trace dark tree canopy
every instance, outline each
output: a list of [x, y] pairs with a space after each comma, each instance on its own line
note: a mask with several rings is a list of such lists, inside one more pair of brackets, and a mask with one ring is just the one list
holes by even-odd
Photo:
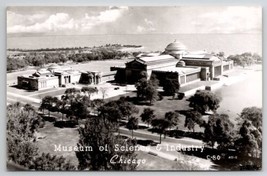
[[146, 95], [145, 92], [147, 85], [148, 87], [148, 82], [146, 78], [141, 78], [143, 79], [139, 79], [136, 83], [135, 86], [137, 90], [137, 96], [138, 98], [142, 98], [144, 99]]
[[150, 78], [149, 83], [150, 83], [157, 89], [159, 85], [159, 81], [156, 76], [155, 74], [152, 74]]
[[161, 135], [164, 134], [165, 134], [167, 127], [168, 129], [171, 125], [169, 121], [165, 119], [153, 119], [151, 123], [151, 124], [153, 127], [153, 128], [157, 129], [157, 130], [160, 134], [160, 144], [161, 142]]
[[262, 61], [262, 57], [256, 53], [253, 54], [248, 52], [246, 52], [244, 53], [235, 55], [231, 55], [226, 58], [229, 60], [233, 60], [233, 61], [235, 65], [239, 65], [245, 67], [245, 66], [249, 66], [257, 62]]
[[180, 86], [180, 85], [177, 79], [166, 79], [163, 85], [163, 89], [165, 94], [169, 96], [173, 96], [174, 98], [175, 93], [178, 93]]
[[65, 90], [65, 94], [75, 94], [80, 92], [80, 90], [76, 88], [69, 88]]
[[[100, 107], [99, 106], [98, 112], [99, 110], [99, 115], [106, 123], [108, 128], [112, 129], [117, 128], [117, 126], [119, 122], [119, 120], [121, 120], [123, 116], [120, 110], [119, 111], [120, 107], [119, 108], [118, 103], [115, 101], [110, 101], [112, 102], [109, 102]], [[110, 123], [113, 123], [113, 125], [110, 125]]]
[[240, 116], [241, 119], [251, 121], [253, 125], [257, 128], [262, 128], [262, 110], [261, 108], [253, 107], [246, 107], [248, 108], [244, 108], [241, 113]]
[[[125, 141], [115, 136], [110, 130], [109, 126], [107, 126], [106, 118], [102, 116], [98, 118], [91, 118], [87, 120], [84, 127], [79, 129], [80, 137], [79, 141], [77, 145], [78, 147], [82, 147], [89, 146], [93, 149], [89, 151], [77, 151], [76, 153], [77, 159], [78, 157], [79, 164], [78, 168], [81, 170], [89, 169], [90, 170], [129, 170], [133, 170], [136, 168], [136, 164], [129, 164], [119, 163], [118, 161], [120, 157], [127, 160], [127, 159], [134, 160], [137, 158], [133, 151], [115, 151], [115, 145], [129, 147], [134, 145], [130, 140]], [[107, 150], [100, 151], [99, 146], [107, 146]], [[109, 161], [116, 155], [119, 157], [115, 161], [115, 163]], [[108, 125], [113, 125], [111, 121]]]
[[99, 92], [97, 91], [99, 90], [95, 87], [82, 87], [81, 92], [82, 92], [88, 95], [90, 101], [90, 99], [92, 94]]
[[195, 110], [203, 114], [207, 111], [212, 110], [210, 111], [216, 112], [216, 111], [219, 107], [220, 101], [221, 103], [221, 99], [219, 96], [212, 92], [207, 90], [198, 90], [194, 95], [189, 98], [189, 106], [193, 108]]
[[138, 119], [135, 117], [131, 117], [126, 125], [127, 128], [131, 130], [135, 130], [138, 129]]
[[179, 118], [180, 115], [179, 114], [175, 112], [169, 111], [170, 112], [166, 112], [165, 115], [165, 121], [166, 119], [169, 123], [169, 127], [171, 128], [174, 127], [178, 125], [180, 121]]
[[133, 130], [134, 130], [138, 129], [138, 118], [134, 117], [131, 117], [126, 125], [126, 129], [127, 128], [130, 130], [132, 130], [132, 139], [133, 137]]
[[[24, 68], [28, 66], [43, 66], [44, 64], [55, 63], [64, 63], [68, 61], [78, 62], [82, 62], [99, 60], [122, 59], [126, 57], [132, 56], [132, 53], [126, 52], [118, 50], [124, 46], [115, 44], [113, 45], [109, 45], [90, 48], [86, 47], [82, 48], [81, 47], [67, 48], [46, 48], [34, 50], [14, 49], [9, 49], [9, 51], [14, 51], [17, 53], [14, 55], [12, 54], [7, 57], [7, 71], [10, 71], [19, 69]], [[87, 51], [90, 50], [89, 54], [82, 51]], [[76, 54], [75, 51], [79, 51]]]
[[138, 74], [139, 78], [140, 79], [144, 78], [147, 79], [148, 77], [147, 72], [145, 71], [141, 71], [139, 75]]
[[145, 90], [146, 94], [146, 99], [149, 100], [150, 104], [151, 104], [157, 100], [158, 99], [158, 95], [157, 86], [155, 86], [153, 82], [149, 82], [147, 87], [146, 88], [146, 92]]
[[52, 155], [48, 153], [44, 153], [41, 155], [39, 155], [39, 151], [35, 143], [36, 138], [35, 133], [39, 131], [37, 130], [44, 125], [43, 120], [38, 115], [35, 111], [33, 107], [29, 104], [23, 105], [19, 103], [15, 103], [8, 106], [7, 107], [7, 158], [8, 162], [13, 162], [22, 166], [27, 170], [29, 169], [38, 170], [76, 170], [76, 167], [74, 166], [68, 161], [63, 157], [59, 157], [55, 155]]
[[260, 157], [262, 148], [262, 112], [261, 108], [253, 107], [247, 107], [242, 110], [240, 117], [239, 123], [240, 127], [239, 132], [239, 136], [235, 142], [235, 144], [238, 150], [242, 156], [247, 156]]
[[125, 97], [121, 97], [120, 99], [115, 102], [118, 104], [120, 112], [121, 112], [123, 117], [127, 117], [128, 120], [129, 118], [132, 114], [137, 114], [139, 111], [139, 109], [132, 103], [128, 101], [127, 100]]
[[239, 133], [240, 137], [235, 140], [235, 147], [236, 147], [238, 152], [241, 156], [260, 157], [262, 148], [262, 135], [260, 131], [254, 127], [253, 126], [249, 121], [245, 120], [240, 128]]
[[136, 82], [135, 86], [137, 90], [137, 97], [140, 99], [144, 100], [148, 100], [150, 103], [151, 104], [157, 100], [158, 96], [158, 90], [157, 92], [158, 85], [156, 85], [156, 81], [154, 80], [155, 81], [148, 80], [144, 78], [143, 78]]
[[52, 108], [55, 101], [54, 102], [55, 99], [51, 96], [44, 96], [46, 97], [42, 98], [42, 101], [39, 109], [41, 110], [45, 110], [45, 109], [49, 111], [49, 113]]
[[215, 115], [210, 115], [208, 122], [205, 124], [204, 125], [205, 128], [204, 133], [204, 141], [209, 145], [213, 148], [216, 141], [220, 148], [226, 148], [232, 145], [233, 139], [233, 133], [234, 125], [230, 120], [228, 115], [224, 114], [213, 114]]
[[203, 121], [202, 117], [201, 113], [200, 113], [196, 111], [187, 111], [185, 114], [185, 122], [184, 127], [187, 127], [188, 129], [193, 131], [194, 133], [195, 131], [195, 125], [198, 124], [200, 126], [202, 126], [204, 122], [204, 119]]
[[142, 111], [144, 112], [140, 115], [142, 121], [148, 124], [148, 126], [149, 126], [152, 120], [156, 117], [154, 113], [154, 110], [150, 108], [146, 108]]

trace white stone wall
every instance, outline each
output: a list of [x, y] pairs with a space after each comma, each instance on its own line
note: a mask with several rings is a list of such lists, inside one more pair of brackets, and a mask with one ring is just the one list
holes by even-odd
[[54, 88], [52, 87], [58, 87], [59, 86], [59, 82], [58, 77], [53, 77], [53, 79], [48, 79], [47, 82], [47, 88], [52, 88], [50, 87]]

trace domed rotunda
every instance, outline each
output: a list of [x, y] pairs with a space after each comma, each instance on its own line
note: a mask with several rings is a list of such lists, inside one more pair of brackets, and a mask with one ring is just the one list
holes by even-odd
[[187, 49], [185, 45], [180, 42], [179, 42], [175, 40], [173, 43], [168, 44], [166, 48], [165, 47], [165, 52], [163, 53], [168, 54], [174, 56], [175, 58], [180, 60], [185, 53], [187, 53]]

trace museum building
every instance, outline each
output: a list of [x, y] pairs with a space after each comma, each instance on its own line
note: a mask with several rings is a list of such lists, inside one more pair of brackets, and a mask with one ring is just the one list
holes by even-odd
[[135, 58], [131, 61], [127, 62], [124, 67], [120, 67], [116, 66], [115, 67], [111, 67], [111, 71], [116, 70], [115, 81], [119, 83], [134, 84], [140, 77], [141, 72], [146, 72], [149, 79], [153, 73], [156, 76], [160, 83], [160, 85], [163, 85], [166, 79], [177, 79], [181, 85], [183, 85], [197, 81], [203, 80], [204, 81], [212, 80], [217, 77], [221, 75], [225, 72], [233, 68], [233, 61], [228, 61], [208, 53], [204, 51], [196, 52], [188, 52], [186, 47], [181, 43], [176, 41], [171, 43], [166, 47], [164, 52], [160, 54], [148, 54], [140, 55]]
[[[41, 90], [51, 88], [61, 87], [65, 87], [72, 84], [76, 84], [78, 83], [90, 85], [94, 84], [98, 84], [101, 82], [102, 76], [101, 72], [95, 71], [81, 71], [73, 70], [72, 68], [68, 67], [63, 68], [59, 66], [56, 64], [52, 64], [47, 68], [43, 68], [39, 69], [34, 73], [32, 75], [28, 75], [18, 76], [17, 79], [17, 86], [24, 89], [31, 90]], [[105, 74], [104, 77], [106, 76]]]

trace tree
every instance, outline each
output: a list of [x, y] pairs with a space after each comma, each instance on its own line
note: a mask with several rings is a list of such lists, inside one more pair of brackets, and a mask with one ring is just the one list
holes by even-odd
[[262, 112], [261, 108], [253, 107], [248, 107], [243, 109], [240, 116], [238, 125], [240, 126], [239, 135], [235, 142], [236, 145], [238, 150], [242, 156], [248, 156], [259, 157], [261, 153], [262, 147]]
[[27, 103], [27, 104], [24, 105], [24, 110], [30, 113], [30, 112], [35, 111], [35, 109], [32, 105]]
[[254, 53], [254, 54], [247, 52], [244, 53], [236, 55], [231, 55], [228, 57], [226, 58], [229, 60], [233, 60], [235, 65], [239, 65], [243, 67], [252, 65], [253, 64], [259, 61], [261, 61], [261, 56], [257, 55], [259, 54]]
[[7, 134], [11, 134], [15, 137], [20, 137], [21, 139], [26, 141], [35, 139], [34, 138], [34, 134], [37, 130], [39, 126], [44, 122], [41, 118], [33, 108], [29, 108], [29, 105], [24, 105], [24, 106], [20, 103], [15, 103], [7, 106], [7, 120], [8, 118], [7, 125]]
[[126, 123], [126, 128], [127, 128], [132, 131], [132, 139], [133, 137], [133, 131], [137, 129], [138, 129], [138, 119], [135, 117], [131, 117], [128, 121], [127, 125]]
[[119, 107], [119, 109], [121, 112], [123, 117], [127, 117], [128, 121], [129, 119], [129, 117], [134, 114], [137, 114], [139, 111], [139, 109], [132, 103], [128, 101], [127, 102], [125, 97], [121, 97], [120, 99], [116, 101]]
[[227, 60], [233, 60], [235, 66], [236, 65], [240, 65], [244, 67], [245, 65], [245, 63], [243, 57], [240, 55], [231, 55], [227, 57]]
[[149, 82], [147, 87], [146, 88], [146, 99], [149, 100], [150, 104], [150, 105], [157, 100], [158, 96], [158, 94], [157, 87], [152, 83], [154, 82]]
[[50, 110], [52, 109], [54, 102], [54, 98], [51, 96], [45, 96], [42, 100], [41, 104], [39, 109], [42, 110], [46, 109], [47, 111], [48, 109], [49, 116], [50, 118]]
[[36, 54], [32, 61], [33, 65], [36, 66], [42, 66], [40, 67], [44, 66], [45, 62], [44, 56], [38, 54], [37, 56]]
[[102, 98], [104, 101], [105, 97], [106, 95], [107, 97], [108, 88], [106, 87], [100, 87], [100, 89], [99, 89], [102, 94]]
[[79, 101], [74, 101], [73, 103], [72, 101], [70, 108], [71, 112], [71, 116], [72, 115], [76, 116], [77, 119], [82, 118], [86, 118], [89, 112], [87, 109], [88, 107], [83, 102]]
[[207, 111], [212, 110], [210, 111], [216, 112], [216, 111], [219, 107], [220, 101], [221, 103], [221, 99], [219, 96], [212, 92], [207, 90], [198, 90], [194, 95], [189, 98], [189, 106], [193, 108], [195, 110], [203, 114]]
[[158, 85], [157, 85], [155, 80], [153, 81], [149, 80], [148, 82], [145, 78], [143, 78], [136, 82], [135, 86], [137, 90], [137, 97], [140, 99], [144, 100], [148, 100], [150, 103], [150, 105], [157, 100], [158, 96], [158, 92], [157, 89]]
[[29, 166], [29, 169], [33, 169], [39, 171], [71, 171], [76, 170], [76, 166], [70, 163], [71, 162], [62, 156], [53, 155], [49, 153], [43, 153], [40, 155], [36, 156], [33, 163], [34, 163], [33, 165]]
[[82, 92], [88, 95], [90, 101], [91, 98], [91, 95], [98, 92], [98, 90], [95, 86], [95, 88], [91, 87], [82, 87], [81, 92]]
[[165, 118], [169, 123], [169, 127], [171, 128], [177, 126], [179, 122], [179, 114], [175, 112], [170, 111], [165, 113]]
[[227, 148], [232, 145], [234, 133], [233, 135], [234, 124], [230, 121], [228, 114], [213, 114], [215, 115], [210, 115], [208, 122], [209, 123], [204, 123], [203, 126], [205, 127], [204, 134], [204, 142], [205, 142], [212, 147], [214, 147], [216, 141], [219, 144], [218, 148], [223, 149]]
[[145, 78], [146, 80], [148, 77], [147, 72], [145, 71], [141, 71], [139, 75], [139, 79]]
[[152, 74], [150, 78], [149, 83], [151, 83], [153, 86], [154, 87], [157, 89], [159, 85], [159, 80], [157, 78], [155, 74]]
[[59, 56], [60, 63], [61, 62], [63, 62], [64, 63], [68, 61], [67, 55], [65, 53], [61, 53]]
[[239, 153], [243, 155], [248, 156], [259, 157], [259, 153], [261, 153], [262, 139], [262, 134], [258, 131], [260, 130], [255, 129], [252, 124], [248, 121], [245, 120], [240, 128], [239, 132], [240, 138], [238, 138], [235, 142], [237, 148]]
[[63, 115], [62, 116], [61, 118], [63, 122], [63, 118], [65, 113], [65, 107], [66, 109], [65, 105], [66, 107], [66, 102], [62, 100], [60, 100], [57, 102], [58, 112], [59, 112]]
[[260, 54], [254, 53], [252, 57], [255, 62], [257, 62], [262, 61], [262, 57], [259, 55]]
[[148, 85], [148, 82], [146, 78], [142, 78], [140, 79], [136, 82], [135, 86], [137, 90], [137, 97], [140, 99], [145, 99], [146, 93], [146, 89]]
[[164, 119], [153, 119], [151, 123], [151, 124], [153, 127], [153, 128], [157, 129], [157, 130], [160, 134], [160, 144], [161, 142], [161, 138], [162, 134], [165, 134], [166, 130], [166, 129], [170, 127], [170, 122], [168, 120]]
[[225, 55], [225, 53], [224, 52], [220, 52], [216, 55], [219, 57], [224, 57]]
[[173, 100], [175, 96], [175, 93], [178, 93], [180, 86], [180, 85], [177, 79], [166, 79], [163, 85], [163, 89], [165, 94], [168, 95], [173, 96]]
[[105, 102], [101, 99], [95, 99], [90, 102], [90, 107], [94, 109], [92, 110], [96, 110], [101, 107], [104, 103]]
[[148, 128], [152, 120], [156, 117], [154, 113], [154, 110], [149, 108], [145, 108], [143, 111], [143, 112], [140, 116], [142, 121], [146, 123], [147, 123], [148, 126]]
[[[135, 170], [137, 165], [132, 162], [130, 163], [119, 162], [120, 158], [124, 161], [127, 160], [132, 160], [130, 161], [136, 160], [136, 155], [133, 151], [129, 151], [127, 147], [132, 147], [135, 145], [129, 140], [125, 141], [120, 138], [116, 137], [112, 131], [111, 133], [109, 127], [114, 124], [110, 121], [108, 126], [106, 120], [109, 117], [104, 117], [103, 115], [98, 118], [91, 118], [86, 120], [84, 127], [80, 127], [79, 130], [80, 138], [77, 147], [81, 148], [82, 147], [90, 146], [92, 149], [88, 151], [84, 150], [80, 150], [75, 153], [77, 157], [79, 162], [78, 169], [83, 170], [89, 169], [90, 170], [101, 170], [99, 171], [108, 170]], [[115, 146], [125, 146], [126, 151], [115, 150]], [[106, 150], [100, 150], [100, 147], [106, 147]]]
[[[122, 118], [122, 114], [120, 110], [118, 109], [120, 108], [117, 103], [116, 101], [111, 101], [107, 103], [100, 107], [99, 106], [98, 112], [99, 110], [99, 117], [101, 117], [107, 126], [106, 128], [111, 130], [112, 131], [116, 131], [119, 124], [119, 122]], [[111, 122], [112, 124], [113, 125], [109, 126]]]
[[48, 110], [52, 112], [59, 112], [60, 111], [59, 106], [59, 102], [60, 100], [56, 97], [52, 97], [51, 101], [51, 105], [50, 105]]
[[68, 95], [77, 95], [75, 94], [80, 93], [80, 90], [76, 88], [69, 88], [65, 90], [65, 94]]
[[[7, 140], [7, 158], [8, 162], [12, 162], [18, 164], [22, 166], [26, 169], [43, 170], [65, 170], [63, 169], [75, 170], [75, 168], [69, 161], [65, 161], [65, 158], [61, 157], [63, 159], [59, 160], [57, 159], [60, 158], [55, 155], [45, 154], [39, 155], [38, 153], [39, 151], [35, 143], [36, 140], [35, 133], [43, 126], [44, 122], [31, 105], [23, 105], [19, 103], [15, 103], [7, 106], [7, 134], [6, 132]], [[51, 157], [44, 157], [44, 155]]]
[[240, 120], [242, 121], [247, 120], [251, 122], [256, 128], [261, 129], [262, 127], [262, 109], [257, 107], [248, 107], [243, 109], [240, 115], [239, 122]]
[[195, 126], [197, 123], [200, 127], [201, 126], [204, 124], [204, 119], [203, 121], [202, 117], [201, 113], [200, 113], [196, 111], [187, 111], [185, 114], [185, 122], [184, 127], [187, 127], [188, 129], [193, 131], [194, 133], [195, 131]]

